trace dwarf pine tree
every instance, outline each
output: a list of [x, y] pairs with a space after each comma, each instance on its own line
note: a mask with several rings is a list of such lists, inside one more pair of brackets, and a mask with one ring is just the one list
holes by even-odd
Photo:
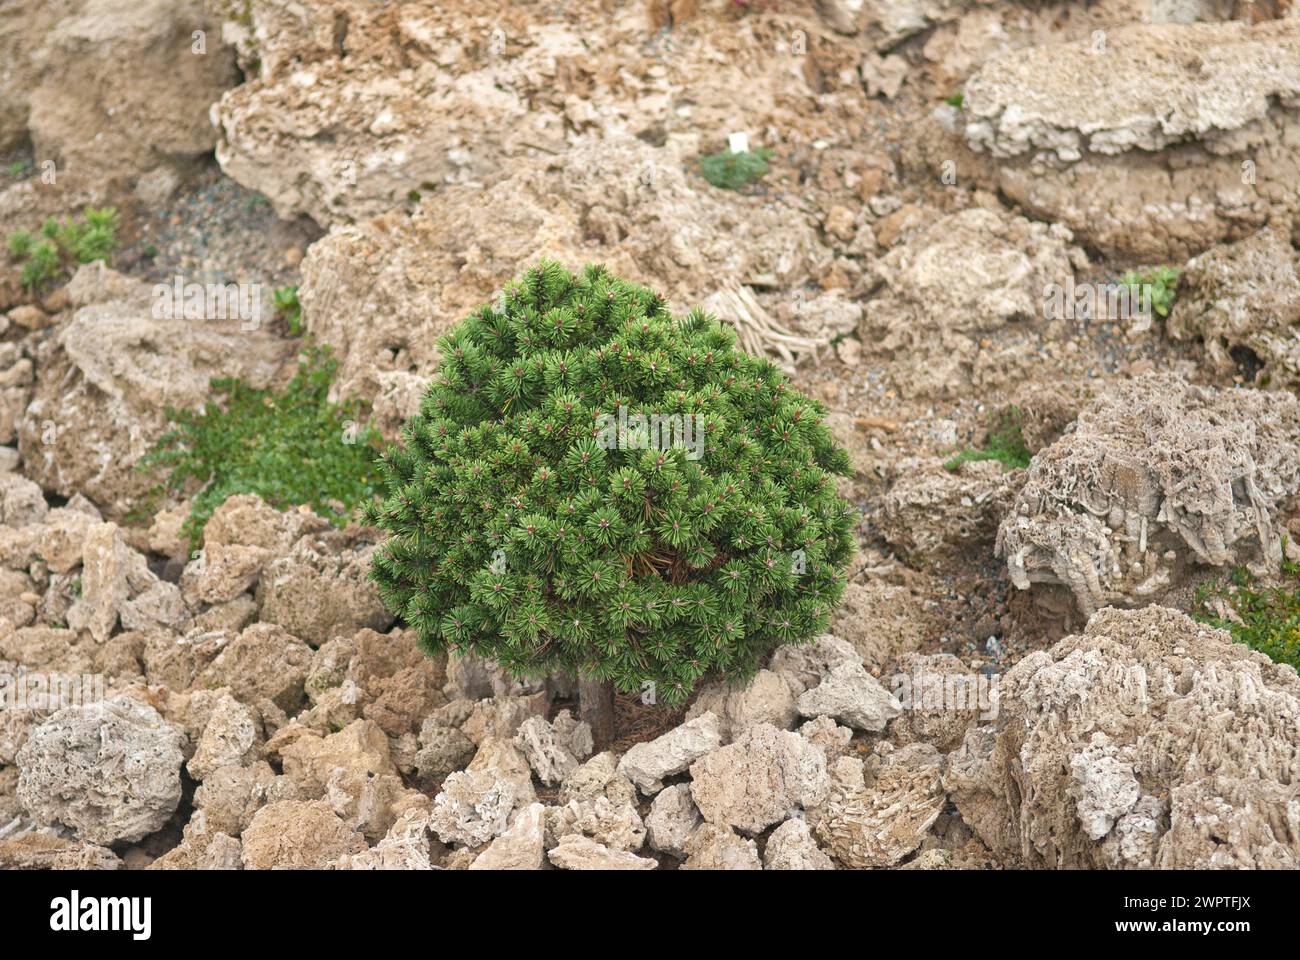
[[660, 296], [592, 265], [579, 277], [555, 263], [543, 262], [440, 339], [441, 362], [420, 408], [380, 462], [386, 495], [367, 510], [367, 520], [391, 533], [375, 557], [372, 575], [390, 608], [415, 630], [425, 652], [468, 651], [496, 660], [519, 678], [562, 670], [636, 691], [653, 682], [659, 703], [679, 704], [707, 672], [743, 679], [755, 670], [761, 655], [782, 644], [803, 642], [824, 631], [843, 590], [856, 514], [836, 492], [833, 475], [847, 473], [850, 460], [822, 422], [823, 407], [797, 391], [771, 362], [738, 351], [731, 330], [698, 311], [674, 319]]

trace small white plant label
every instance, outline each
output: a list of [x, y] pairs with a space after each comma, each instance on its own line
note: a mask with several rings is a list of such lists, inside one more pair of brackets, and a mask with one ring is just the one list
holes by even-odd
[[749, 150], [747, 133], [743, 132], [732, 132], [728, 137], [729, 151], [733, 153], [747, 153]]

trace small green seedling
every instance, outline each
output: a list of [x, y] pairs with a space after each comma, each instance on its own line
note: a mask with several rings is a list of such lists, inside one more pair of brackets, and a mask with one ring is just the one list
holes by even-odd
[[990, 460], [997, 460], [1007, 469], [1025, 468], [1029, 465], [1032, 455], [1025, 443], [1021, 428], [1021, 411], [1016, 407], [1011, 407], [995, 420], [990, 427], [985, 445], [982, 449], [966, 448], [944, 463], [944, 467], [950, 471], [956, 471], [963, 463]]
[[761, 148], [755, 151], [734, 152], [727, 150], [700, 158], [701, 173], [710, 184], [723, 189], [736, 190], [764, 176], [768, 171], [768, 162], [773, 155], [770, 149]]
[[1144, 288], [1149, 290], [1151, 307], [1157, 315], [1163, 318], [1168, 316], [1176, 298], [1180, 273], [1178, 269], [1170, 267], [1157, 267], [1144, 271], [1130, 271], [1120, 278], [1120, 284], [1133, 288], [1135, 293], [1140, 296]]

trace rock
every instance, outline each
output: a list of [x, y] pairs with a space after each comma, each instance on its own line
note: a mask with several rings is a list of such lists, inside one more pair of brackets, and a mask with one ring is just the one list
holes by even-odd
[[376, 724], [367, 720], [357, 720], [341, 731], [322, 738], [295, 723], [281, 730], [267, 742], [265, 750], [268, 757], [278, 754], [282, 761], [284, 773], [295, 781], [307, 796], [314, 799], [324, 795], [330, 781], [338, 769], [359, 774], [394, 775], [398, 772], [391, 759], [388, 738]]
[[435, 789], [452, 773], [464, 768], [474, 756], [477, 749], [473, 742], [456, 728], [442, 725], [430, 718], [422, 727], [419, 737], [420, 749], [416, 756], [416, 764], [421, 784]]
[[194, 798], [195, 812], [191, 819], [191, 825], [208, 833], [238, 836], [247, 827], [255, 813], [265, 804], [279, 801], [303, 799], [297, 785], [290, 777], [276, 775], [267, 762], [259, 761], [247, 766], [223, 766], [210, 771], [196, 790]]
[[[46, 490], [68, 498], [79, 492], [95, 501], [109, 518], [122, 518], [158, 479], [135, 469], [137, 462], [166, 428], [165, 409], [194, 410], [209, 396], [213, 377], [237, 377], [253, 388], [266, 387], [294, 348], [265, 332], [241, 330], [240, 320], [202, 321], [153, 317], [150, 287], [130, 282], [125, 293], [82, 306], [37, 347], [37, 387], [20, 423], [18, 440], [26, 474]], [[72, 281], [104, 269], [102, 263], [82, 266]]]
[[242, 861], [246, 869], [322, 869], [344, 855], [363, 853], [367, 845], [361, 834], [347, 827], [324, 800], [309, 801], [285, 801], [269, 804], [257, 812], [242, 837]]
[[187, 765], [187, 770], [195, 780], [203, 781], [208, 774], [220, 767], [245, 766], [258, 759], [258, 746], [261, 738], [260, 723], [255, 712], [228, 694], [223, 694], [215, 707], [192, 756]]
[[648, 841], [652, 849], [680, 858], [686, 857], [685, 845], [702, 821], [699, 811], [692, 798], [689, 784], [677, 784], [664, 789], [655, 797], [645, 821]]
[[[28, 37], [20, 40], [0, 91], [17, 132], [26, 126], [36, 157], [58, 157], [60, 173], [65, 167], [104, 184], [131, 179], [155, 167], [161, 156], [178, 163], [197, 158], [214, 148], [215, 134], [207, 117], [210, 104], [238, 82], [232, 50], [221, 43], [218, 21], [193, 1], [148, 0], [127, 9], [92, 0], [78, 0], [38, 12], [39, 4], [25, 2]], [[208, 43], [202, 56], [191, 52], [194, 30], [202, 31]], [[7, 141], [7, 121], [0, 118], [0, 141]]]
[[469, 867], [470, 870], [541, 870], [546, 861], [544, 842], [546, 820], [545, 815], [546, 807], [539, 803], [534, 803], [517, 811], [512, 824], [506, 831], [491, 842]]
[[841, 601], [833, 614], [832, 631], [835, 636], [851, 644], [865, 666], [872, 670], [883, 670], [899, 656], [919, 648], [929, 636], [927, 622], [934, 617], [926, 608], [919, 590], [874, 580], [863, 583], [851, 581], [847, 584]]
[[39, 486], [22, 475], [14, 473], [0, 473], [0, 524], [11, 527], [25, 526], [42, 522], [48, 511], [48, 507]]
[[565, 779], [559, 794], [559, 803], [566, 804], [572, 800], [587, 800], [605, 796], [617, 803], [624, 802], [636, 803], [637, 791], [633, 783], [617, 771], [620, 758], [612, 752], [601, 752], [584, 763]]
[[872, 732], [881, 732], [893, 717], [897, 717], [902, 711], [901, 705], [860, 663], [845, 661], [833, 666], [819, 685], [802, 693], [797, 702], [799, 713], [806, 718], [829, 716], [856, 729]]
[[312, 657], [310, 648], [302, 641], [274, 624], [259, 623], [246, 628], [236, 639], [224, 646], [216, 657], [195, 679], [196, 686], [209, 688], [228, 687], [237, 699], [247, 701], [262, 698], [270, 700], [288, 713], [296, 713], [302, 704], [304, 685]]
[[1300, 752], [1300, 681], [1294, 671], [1169, 608], [1151, 606], [1138, 610], [1103, 609], [1092, 617], [1083, 633], [1026, 656], [1002, 677], [1000, 711], [995, 724], [968, 729], [963, 746], [950, 757], [945, 781], [964, 820], [994, 852], [1008, 862], [1054, 868], [1255, 868], [1291, 865], [1300, 860], [1300, 832], [1287, 828], [1300, 797], [1292, 772]]
[[148, 870], [237, 870], [243, 868], [242, 845], [239, 840], [226, 834], [195, 831], [187, 827], [182, 842], [177, 846], [148, 865]]
[[531, 802], [535, 797], [530, 768], [526, 756], [512, 741], [501, 738], [489, 737], [483, 741], [475, 755], [466, 768], [466, 772], [487, 772], [500, 779], [514, 782], [522, 802]]
[[658, 865], [655, 860], [641, 857], [625, 851], [614, 851], [584, 836], [574, 834], [567, 836], [556, 846], [548, 852], [548, 860], [558, 868], [572, 870], [640, 870], [655, 869]]
[[515, 742], [523, 750], [539, 780], [546, 785], [559, 785], [579, 766], [579, 759], [571, 748], [576, 746], [584, 758], [590, 754], [592, 747], [591, 727], [585, 723], [576, 723], [566, 709], [551, 723], [538, 716], [531, 717], [520, 726]]
[[626, 802], [616, 804], [604, 795], [590, 800], [572, 800], [565, 806], [548, 808], [546, 828], [549, 847], [569, 835], [578, 834], [589, 837], [613, 850], [640, 851], [646, 837], [646, 828], [634, 804]]
[[1184, 257], [1258, 229], [1269, 216], [1297, 209], [1291, 189], [1300, 162], [1289, 136], [1300, 88], [1300, 22], [1288, 19], [1260, 23], [1134, 24], [1105, 30], [1100, 53], [1095, 38], [1012, 50], [990, 57], [964, 85], [963, 134], [970, 147], [1000, 160], [981, 180], [1036, 217], [1064, 224], [1091, 247], [1126, 258], [1158, 263]]
[[835, 777], [827, 801], [809, 812], [808, 819], [820, 847], [844, 867], [858, 869], [893, 866], [918, 847], [943, 809], [946, 795], [941, 782], [942, 758], [930, 744], [914, 744], [895, 750], [884, 759], [872, 782], [865, 784]]
[[848, 751], [854, 732], [849, 728], [841, 726], [829, 717], [821, 716], [803, 723], [798, 732], [805, 740], [821, 749], [829, 762], [837, 759]]
[[383, 632], [393, 623], [393, 617], [380, 599], [376, 586], [368, 579], [371, 557], [376, 548], [372, 533], [365, 528], [351, 527], [345, 530], [305, 536], [296, 543], [288, 555], [274, 560], [263, 571], [256, 592], [260, 618], [266, 622], [275, 623], [312, 644], [319, 645], [339, 635], [351, 636], [364, 627]]
[[1166, 332], [1175, 339], [1201, 341], [1210, 362], [1219, 373], [1229, 376], [1238, 373], [1243, 352], [1252, 359], [1255, 383], [1292, 388], [1300, 384], [1300, 345], [1290, 333], [1300, 321], [1300, 260], [1287, 231], [1271, 227], [1238, 242], [1216, 246], [1189, 260], [1179, 278], [1177, 305], [1166, 320]]
[[688, 870], [761, 870], [762, 866], [758, 856], [755, 840], [739, 837], [728, 828], [710, 823], [703, 823], [692, 835], [685, 845], [686, 859], [681, 868]]
[[384, 838], [372, 848], [357, 854], [345, 854], [332, 864], [333, 869], [367, 870], [420, 870], [439, 869], [433, 865], [435, 845], [441, 850], [441, 844], [435, 840], [431, 841], [428, 826], [430, 816], [428, 810], [408, 810], [393, 825]]
[[490, 770], [467, 771], [451, 773], [443, 783], [442, 790], [435, 798], [429, 826], [444, 842], [476, 846], [486, 843], [506, 831], [510, 815], [523, 798], [521, 789], [515, 780], [500, 777]]
[[384, 837], [401, 814], [413, 806], [429, 808], [429, 798], [415, 790], [408, 790], [400, 777], [394, 774], [378, 775], [368, 772], [340, 768], [335, 770], [326, 784], [325, 796], [336, 814], [348, 827], [362, 833], [368, 843], [377, 843]]
[[[975, 207], [935, 219], [885, 255], [875, 266], [873, 280], [882, 286], [865, 307], [859, 337], [869, 357], [908, 361], [903, 374], [892, 377], [895, 387], [908, 397], [951, 397], [978, 387], [1002, 383], [1042, 370], [1036, 342], [1044, 322], [1043, 291], [1051, 284], [1064, 285], [1087, 260], [1072, 245], [1071, 232], [998, 210]], [[966, 268], [955, 272], [950, 267], [959, 258]], [[995, 348], [982, 347], [982, 341], [993, 341]]]
[[771, 660], [770, 669], [784, 679], [795, 697], [802, 695], [806, 690], [817, 687], [834, 665], [842, 662], [861, 663], [861, 659], [852, 644], [828, 634], [816, 638], [811, 644], [797, 645], [788, 645], [778, 648]]
[[890, 727], [890, 737], [897, 744], [920, 742], [930, 743], [941, 752], [951, 752], [960, 744], [968, 725], [995, 719], [999, 708], [997, 689], [991, 679], [969, 668], [952, 654], [923, 655], [909, 654], [900, 659], [896, 673], [890, 679], [892, 692], [902, 705], [903, 712]]
[[[490, 298], [521, 270], [545, 256], [576, 265], [590, 260], [593, 240], [600, 245], [603, 260], [621, 276], [667, 288], [692, 307], [723, 288], [730, 290], [756, 276], [792, 286], [830, 257], [809, 215], [778, 197], [759, 207], [712, 188], [687, 171], [687, 157], [677, 158], [628, 134], [611, 132], [605, 137], [583, 137], [560, 153], [513, 164], [509, 177], [488, 186], [451, 185], [422, 200], [409, 217], [385, 202], [378, 217], [336, 227], [306, 251], [300, 297], [308, 330], [341, 358], [337, 391], [372, 401], [380, 431], [394, 439], [403, 420], [417, 409], [421, 394], [438, 361], [436, 339], [458, 318]], [[476, 237], [473, 265], [466, 269], [462, 245], [451, 243], [449, 230], [471, 219], [486, 226]], [[339, 199], [354, 203], [360, 196], [354, 189], [338, 192]], [[731, 321], [741, 319], [733, 308], [719, 306]], [[735, 122], [734, 104], [724, 120]]]
[[790, 729], [799, 717], [789, 686], [781, 676], [770, 670], [759, 670], [746, 686], [737, 688], [721, 681], [702, 687], [687, 713], [688, 720], [712, 711], [721, 721], [724, 743], [728, 743], [742, 736], [755, 725], [765, 723], [781, 729]]
[[684, 772], [698, 759], [722, 745], [721, 721], [715, 714], [705, 713], [648, 742], [635, 744], [618, 763], [617, 772], [633, 782], [644, 795], [652, 795], [663, 788], [663, 779]]
[[89, 527], [83, 547], [83, 568], [81, 578], [81, 597], [68, 611], [68, 625], [74, 629], [86, 629], [98, 642], [103, 642], [114, 632], [120, 620], [125, 629], [144, 629], [151, 626], [181, 627], [189, 618], [178, 589], [172, 584], [161, 581], [149, 570], [145, 557], [127, 545], [118, 527], [112, 523], [99, 523]]
[[764, 868], [770, 870], [835, 870], [834, 862], [818, 848], [804, 819], [794, 818], [782, 824], [769, 836], [763, 857]]
[[691, 766], [691, 794], [704, 819], [752, 835], [788, 818], [806, 807], [822, 803], [829, 785], [823, 752], [797, 734], [779, 730], [766, 723], [754, 727], [739, 741], [709, 753]]
[[470, 709], [469, 715], [460, 726], [461, 731], [478, 745], [491, 736], [508, 739], [515, 738], [526, 720], [532, 717], [543, 717], [547, 708], [547, 699], [544, 692], [525, 697], [501, 697], [477, 701]]
[[1119, 383], [1081, 412], [1075, 430], [1033, 457], [1024, 485], [999, 529], [996, 550], [1005, 559], [1012, 582], [1023, 591], [1036, 582], [1064, 586], [1085, 617], [1103, 605], [1148, 603], [1180, 584], [1189, 565], [1227, 566], [1256, 562], [1276, 570], [1281, 560], [1281, 541], [1274, 527], [1279, 503], [1300, 489], [1300, 403], [1290, 394], [1192, 386], [1176, 376], [1151, 374]]
[[935, 460], [902, 473], [884, 496], [874, 518], [876, 528], [898, 555], [919, 566], [931, 565], [940, 560], [959, 557], [973, 550], [986, 549], [995, 541], [999, 522], [1009, 508], [1024, 475], [1017, 471], [1008, 471], [996, 460], [965, 463], [957, 471], [951, 471]]
[[10, 839], [0, 840], [0, 870], [117, 870], [123, 867], [121, 859], [108, 848], [83, 841], [58, 837], [43, 833], [32, 832]]
[[161, 828], [174, 813], [181, 799], [180, 770], [186, 738], [177, 727], [167, 722], [151, 707], [121, 694], [90, 707], [65, 707], [31, 730], [16, 759], [19, 767], [18, 797], [34, 819], [43, 824], [61, 823], [76, 831], [79, 839], [99, 844], [138, 840]]

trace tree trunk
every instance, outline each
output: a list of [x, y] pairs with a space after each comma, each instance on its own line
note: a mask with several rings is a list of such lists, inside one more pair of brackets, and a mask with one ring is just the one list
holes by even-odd
[[615, 688], [612, 681], [603, 681], [581, 677], [578, 681], [580, 718], [590, 724], [596, 752], [606, 749], [615, 740]]

